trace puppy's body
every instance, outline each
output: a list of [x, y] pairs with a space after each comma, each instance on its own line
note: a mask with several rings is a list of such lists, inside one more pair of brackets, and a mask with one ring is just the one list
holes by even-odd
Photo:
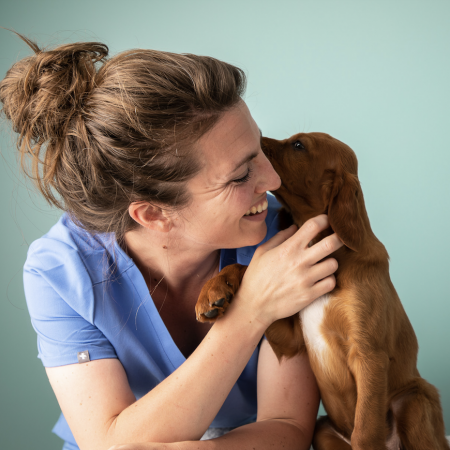
[[[308, 219], [322, 213], [328, 213], [331, 228], [318, 235], [314, 244], [335, 231], [346, 244], [332, 255], [338, 261], [339, 267], [335, 274], [336, 286], [332, 292], [318, 299], [300, 313], [301, 329], [305, 346], [300, 348], [301, 339], [296, 335], [297, 351], [307, 350], [328, 416], [318, 421], [313, 444], [317, 450], [346, 449], [448, 449], [438, 394], [436, 389], [421, 378], [416, 366], [418, 347], [416, 336], [389, 276], [389, 257], [385, 248], [372, 231], [365, 207], [362, 191], [357, 178], [357, 161], [353, 151], [343, 143], [321, 133], [297, 135], [286, 141], [263, 140], [265, 152], [282, 179], [282, 187], [273, 193], [290, 213], [294, 222], [300, 227]], [[292, 328], [290, 318], [275, 322], [267, 331], [267, 336], [278, 356], [291, 356], [291, 349], [284, 339], [287, 327], [299, 334], [298, 327]], [[294, 143], [299, 141], [304, 148], [299, 150], [297, 166], [288, 154]]]
[[[294, 222], [300, 227], [309, 219], [323, 213], [327, 213], [331, 227], [320, 233], [310, 245], [314, 245], [335, 231], [345, 245], [331, 255], [338, 261], [335, 290], [316, 300], [298, 314], [275, 322], [266, 331], [267, 338], [279, 359], [307, 351], [320, 391], [323, 404], [328, 414], [317, 421], [313, 444], [316, 450], [449, 450], [437, 389], [421, 378], [416, 366], [418, 349], [416, 336], [389, 276], [389, 257], [385, 248], [372, 231], [365, 207], [362, 191], [357, 176], [357, 161], [354, 152], [343, 143], [323, 133], [302, 133], [283, 141], [262, 138], [263, 150], [282, 180], [281, 188], [273, 192], [285, 209], [280, 211], [280, 228], [285, 228]], [[213, 278], [211, 285], [204, 287], [204, 299], [199, 298], [197, 313], [199, 318], [213, 301], [206, 298], [208, 291], [215, 283]], [[245, 272], [245, 266], [234, 269], [230, 267], [221, 277], [234, 276], [234, 290]]]
[[[382, 283], [368, 276], [364, 277], [364, 263], [360, 263], [361, 271], [358, 281], [350, 277], [338, 255], [334, 255], [339, 263], [339, 271], [336, 275], [337, 285], [333, 291], [317, 299], [300, 313], [302, 332], [313, 371], [316, 376], [324, 406], [330, 419], [325, 430], [334, 430], [337, 438], [349, 443], [355, 428], [359, 424], [360, 435], [368, 435], [370, 443], [363, 441], [358, 447], [356, 442], [353, 448], [385, 448], [382, 444], [388, 440], [397, 444], [386, 447], [398, 450], [399, 438], [392, 399], [402, 397], [403, 393], [417, 387], [416, 380], [421, 380], [416, 367], [417, 342], [412, 328], [389, 278]], [[280, 345], [276, 335], [280, 322], [267, 332], [269, 341], [273, 338]], [[316, 448], [335, 448], [320, 444], [320, 433], [318, 429], [315, 444]], [[383, 302], [386, 298], [390, 299], [389, 303]]]

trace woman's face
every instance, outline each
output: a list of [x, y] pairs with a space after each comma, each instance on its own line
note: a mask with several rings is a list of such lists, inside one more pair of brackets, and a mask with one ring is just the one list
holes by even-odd
[[251, 216], [244, 216], [253, 206], [263, 205], [266, 201], [268, 190], [276, 190], [281, 184], [281, 180], [260, 148], [260, 130], [252, 117], [246, 104], [242, 100], [237, 106], [226, 112], [215, 126], [197, 142], [205, 166], [195, 177], [188, 182], [188, 189], [192, 195], [192, 202], [182, 213], [184, 230], [183, 237], [212, 248], [235, 248], [258, 244], [265, 237], [267, 230], [265, 222], [267, 211]]

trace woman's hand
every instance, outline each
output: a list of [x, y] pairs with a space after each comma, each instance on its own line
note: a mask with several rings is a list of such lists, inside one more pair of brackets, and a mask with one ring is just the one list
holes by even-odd
[[329, 227], [328, 216], [323, 214], [309, 220], [299, 229], [294, 225], [278, 233], [269, 240], [257, 248], [241, 282], [237, 295], [246, 300], [241, 302], [235, 302], [235, 308], [251, 308], [250, 316], [257, 314], [257, 319], [268, 326], [276, 320], [293, 315], [304, 308], [317, 298], [334, 289], [336, 282], [333, 274], [339, 266], [335, 258], [329, 258], [319, 263], [317, 263], [344, 245], [335, 233], [323, 239], [311, 247], [307, 247], [311, 240], [320, 232]]

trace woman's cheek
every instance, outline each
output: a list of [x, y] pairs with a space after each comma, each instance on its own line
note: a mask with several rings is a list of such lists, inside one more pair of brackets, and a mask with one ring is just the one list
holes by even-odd
[[240, 215], [243, 216], [252, 205], [254, 203], [255, 199], [254, 188], [253, 183], [249, 184], [246, 188], [242, 188], [239, 198], [239, 206], [240, 204], [239, 211], [239, 212], [243, 213]]
[[230, 185], [225, 195], [222, 199], [219, 206], [221, 211], [222, 211], [229, 215], [244, 215], [247, 210], [251, 206], [253, 197], [253, 188], [248, 186], [249, 182], [243, 184], [237, 185]]

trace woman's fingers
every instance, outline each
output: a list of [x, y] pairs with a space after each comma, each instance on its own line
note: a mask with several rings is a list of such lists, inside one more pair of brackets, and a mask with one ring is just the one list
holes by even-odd
[[323, 295], [331, 291], [335, 288], [336, 284], [336, 280], [334, 275], [332, 274], [314, 284], [310, 291], [311, 295], [311, 301], [313, 301]]
[[256, 250], [258, 253], [267, 251], [278, 246], [294, 235], [298, 229], [297, 225], [294, 224], [286, 229], [280, 231], [276, 234], [270, 239], [263, 244], [259, 246]]
[[326, 237], [312, 246], [313, 247], [308, 248], [305, 257], [311, 266], [325, 258], [340, 248], [344, 245], [335, 232], [333, 234]]
[[307, 249], [309, 244], [320, 232], [325, 230], [330, 226], [327, 214], [321, 214], [306, 221], [291, 238], [286, 240], [281, 246], [283, 249], [283, 247], [287, 250], [291, 248], [295, 249], [295, 251]]
[[328, 215], [322, 214], [310, 219], [304, 223], [300, 229], [294, 224], [284, 230], [282, 230], [266, 242], [258, 247], [257, 252], [260, 248], [264, 252], [281, 245], [285, 251], [292, 248], [296, 250], [307, 248], [310, 241], [320, 232], [329, 227]]
[[331, 275], [336, 271], [338, 267], [338, 263], [336, 259], [332, 258], [327, 258], [326, 260], [316, 264], [308, 270], [308, 278], [310, 282], [311, 286]]
[[320, 232], [326, 229], [330, 226], [327, 214], [321, 214], [306, 221], [298, 231], [298, 233], [296, 233], [295, 240], [296, 241], [295, 245], [301, 244], [301, 248], [304, 249], [308, 248], [310, 241], [314, 239]]

